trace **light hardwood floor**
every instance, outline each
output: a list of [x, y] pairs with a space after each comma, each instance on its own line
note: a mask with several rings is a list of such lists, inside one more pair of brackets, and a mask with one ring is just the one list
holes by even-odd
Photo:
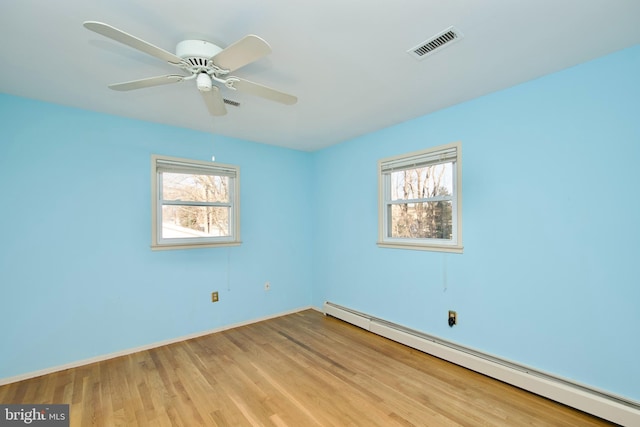
[[457, 426], [590, 426], [611, 425], [604, 421], [393, 342], [312, 310], [302, 312], [150, 350], [52, 374], [0, 387], [0, 403], [70, 404], [71, 426], [170, 426]]

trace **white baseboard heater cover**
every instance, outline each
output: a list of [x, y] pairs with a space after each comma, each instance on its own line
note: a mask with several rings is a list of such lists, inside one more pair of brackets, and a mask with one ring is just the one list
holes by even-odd
[[640, 403], [600, 390], [540, 371], [466, 347], [414, 330], [326, 301], [323, 308], [325, 314], [342, 320], [384, 337], [445, 360], [545, 397], [624, 426], [640, 426]]

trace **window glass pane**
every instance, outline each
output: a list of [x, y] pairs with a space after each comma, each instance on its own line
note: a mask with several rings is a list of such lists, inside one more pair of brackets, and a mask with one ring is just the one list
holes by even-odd
[[388, 229], [389, 237], [396, 238], [414, 238], [445, 239], [450, 240], [452, 237], [452, 201], [439, 201], [437, 202], [411, 203], [403, 203], [390, 205], [389, 213], [391, 220]]
[[166, 172], [162, 174], [162, 200], [187, 201], [216, 202], [229, 202], [229, 177], [225, 176], [209, 175], [199, 175], [175, 173]]
[[391, 173], [391, 200], [400, 200], [423, 199], [439, 196], [451, 196], [453, 193], [453, 163], [447, 163], [427, 166], [419, 168], [408, 169]]
[[181, 238], [218, 237], [225, 237], [230, 236], [229, 219], [230, 207], [216, 207], [184, 206], [166, 205], [162, 207], [162, 239]]

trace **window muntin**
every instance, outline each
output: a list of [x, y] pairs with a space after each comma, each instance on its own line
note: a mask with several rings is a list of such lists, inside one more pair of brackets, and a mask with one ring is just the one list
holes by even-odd
[[204, 247], [239, 244], [239, 169], [235, 166], [158, 156], [152, 156], [153, 226], [152, 248], [157, 249]]
[[380, 160], [379, 165], [380, 193], [380, 211], [379, 246], [461, 252], [461, 181], [460, 144], [456, 143], [418, 152]]

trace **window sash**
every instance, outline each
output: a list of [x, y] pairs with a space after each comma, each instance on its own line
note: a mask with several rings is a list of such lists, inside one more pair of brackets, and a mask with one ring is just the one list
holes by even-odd
[[[453, 161], [441, 162], [440, 161], [429, 164], [430, 165], [452, 162], [452, 185], [453, 183], [452, 195], [448, 196], [439, 196], [427, 198], [411, 199], [403, 199], [391, 200], [391, 172], [402, 171], [427, 166], [424, 164], [414, 167], [407, 167], [388, 172], [383, 174], [384, 214], [383, 241], [390, 242], [405, 242], [419, 244], [436, 245], [455, 245], [457, 241], [457, 199], [455, 196], [457, 189], [457, 178], [456, 162], [455, 159]], [[396, 237], [391, 237], [391, 231], [393, 220], [391, 213], [391, 205], [433, 202], [439, 201], [451, 201], [452, 205], [452, 235], [451, 239], [420, 238]]]
[[[234, 222], [235, 218], [234, 195], [234, 191], [229, 191], [229, 202], [214, 202], [182, 201], [166, 200], [162, 199], [163, 191], [163, 185], [162, 174], [166, 172], [175, 173], [179, 169], [182, 174], [197, 175], [205, 174], [212, 175], [221, 175], [218, 173], [213, 173], [213, 168], [205, 168], [196, 167], [191, 171], [183, 167], [157, 171], [158, 179], [158, 212], [157, 231], [157, 243], [167, 245], [227, 242], [234, 240]], [[167, 238], [163, 237], [163, 212], [162, 205], [181, 206], [228, 207], [230, 210], [228, 219], [230, 232], [228, 236], [187, 237], [177, 238]], [[230, 190], [235, 188], [235, 170], [233, 175], [226, 175], [231, 177], [229, 181]]]
[[416, 237], [400, 237], [402, 236], [395, 237], [391, 235], [392, 233], [394, 219], [392, 213], [394, 204], [386, 204], [386, 210], [387, 218], [385, 230], [386, 241], [403, 242], [408, 242], [423, 243], [428, 242], [435, 245], [447, 245], [454, 244], [455, 242], [456, 233], [454, 201], [450, 199], [452, 212], [451, 221], [451, 238]]
[[[234, 200], [234, 189], [236, 184], [235, 179], [235, 171], [234, 171], [234, 176], [226, 175], [230, 177], [229, 182], [229, 202], [218, 202], [196, 201], [182, 200], [164, 199], [163, 182], [163, 173], [178, 173], [174, 170], [157, 170], [157, 183], [158, 201], [163, 205], [195, 206], [232, 207]], [[195, 173], [184, 171], [179, 173], [191, 175], [201, 175], [204, 174], [199, 171]], [[219, 176], [226, 176], [216, 173], [209, 173], [206, 175]]]
[[[232, 208], [229, 208], [228, 217], [228, 223], [226, 227], [227, 234], [219, 235], [206, 235], [205, 232], [201, 230], [182, 227], [181, 233], [203, 233], [205, 235], [190, 237], [164, 237], [163, 234], [165, 230], [165, 225], [162, 219], [162, 215], [163, 209], [161, 209], [160, 220], [158, 227], [159, 238], [161, 242], [165, 242], [171, 245], [180, 244], [201, 244], [206, 242], [211, 243], [233, 241], [233, 212]], [[170, 230], [174, 224], [167, 224], [167, 229]], [[218, 228], [214, 224], [214, 228]]]

